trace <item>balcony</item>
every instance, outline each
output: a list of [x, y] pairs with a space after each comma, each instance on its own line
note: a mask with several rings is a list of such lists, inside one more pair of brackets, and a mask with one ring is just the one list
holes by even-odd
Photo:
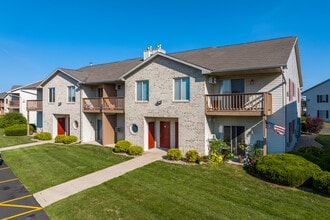
[[43, 101], [41, 100], [27, 100], [26, 110], [29, 111], [42, 111], [43, 109]]
[[20, 104], [19, 100], [11, 100], [13, 101], [9, 101], [9, 105], [8, 108], [11, 109], [19, 109], [20, 108]]
[[205, 95], [205, 114], [213, 116], [260, 116], [267, 115], [267, 116], [272, 114], [272, 95], [269, 93], [237, 93], [233, 94], [227, 94]]
[[124, 113], [124, 97], [110, 97], [106, 98], [84, 98], [82, 103], [83, 107], [83, 112], [88, 113]]

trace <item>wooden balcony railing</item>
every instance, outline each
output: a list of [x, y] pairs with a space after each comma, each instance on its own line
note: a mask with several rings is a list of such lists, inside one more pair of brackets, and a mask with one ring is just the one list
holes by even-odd
[[4, 108], [4, 102], [2, 101], [0, 101], [0, 108]]
[[272, 95], [269, 93], [235, 93], [231, 94], [227, 94], [205, 95], [205, 115], [242, 116], [253, 116], [272, 115]]
[[109, 97], [107, 98], [84, 98], [82, 103], [83, 107], [83, 112], [88, 113], [98, 113], [102, 112], [107, 113], [124, 113], [124, 97]]
[[20, 108], [20, 104], [19, 100], [11, 100], [13, 101], [9, 101], [9, 105], [8, 108], [13, 109], [19, 109]]
[[41, 100], [27, 100], [26, 110], [29, 111], [42, 111], [43, 109], [43, 101]]

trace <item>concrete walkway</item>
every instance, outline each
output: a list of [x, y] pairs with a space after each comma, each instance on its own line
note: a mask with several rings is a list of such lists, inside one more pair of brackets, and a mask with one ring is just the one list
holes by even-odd
[[112, 179], [120, 176], [128, 172], [146, 165], [158, 160], [160, 160], [166, 155], [166, 151], [158, 149], [154, 149], [144, 153], [143, 155], [130, 160], [95, 172], [69, 181], [36, 193], [33, 195], [40, 205], [41, 207], [45, 207], [68, 197], [84, 190], [101, 184]]
[[50, 143], [54, 143], [54, 140], [51, 140], [47, 141], [38, 141], [26, 144], [12, 146], [0, 148], [0, 152], [3, 151], [12, 150], [22, 148], [33, 146], [45, 144]]

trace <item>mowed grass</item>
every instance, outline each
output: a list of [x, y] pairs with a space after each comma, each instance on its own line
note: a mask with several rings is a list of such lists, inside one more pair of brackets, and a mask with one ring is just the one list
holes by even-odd
[[330, 128], [330, 123], [328, 122], [324, 122], [324, 128]]
[[112, 154], [112, 148], [80, 144], [82, 145], [69, 145], [47, 144], [24, 148], [2, 152], [2, 156], [7, 164], [19, 178], [24, 185], [31, 193], [34, 193], [67, 181], [93, 172], [130, 159], [129, 157]]
[[4, 129], [2, 128], [0, 128], [0, 148], [5, 147], [17, 145], [29, 143], [32, 143], [33, 141], [31, 136], [4, 136]]
[[135, 219], [244, 219], [330, 219], [329, 209], [330, 205], [329, 198], [296, 189], [268, 183], [254, 177], [246, 173], [241, 166], [224, 164], [219, 167], [213, 167], [206, 165], [191, 166], [174, 164], [158, 161], [109, 181], [101, 185], [84, 191], [45, 208], [46, 212], [52, 220], [75, 219]]

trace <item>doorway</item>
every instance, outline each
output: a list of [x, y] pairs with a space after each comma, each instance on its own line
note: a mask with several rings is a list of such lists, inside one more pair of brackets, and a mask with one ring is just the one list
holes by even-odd
[[65, 117], [59, 117], [61, 118], [57, 118], [57, 134], [60, 135], [65, 135], [66, 133], [66, 128], [65, 130], [66, 126], [66, 122]]
[[245, 127], [243, 126], [224, 126], [224, 142], [226, 142], [230, 147], [231, 145], [231, 152], [235, 154], [235, 155], [239, 155], [244, 153], [243, 150], [238, 147], [238, 144], [241, 143], [245, 143], [244, 133], [245, 131]]
[[170, 148], [171, 137], [170, 132], [171, 131], [170, 126], [170, 122], [166, 121], [160, 121], [160, 148]]

